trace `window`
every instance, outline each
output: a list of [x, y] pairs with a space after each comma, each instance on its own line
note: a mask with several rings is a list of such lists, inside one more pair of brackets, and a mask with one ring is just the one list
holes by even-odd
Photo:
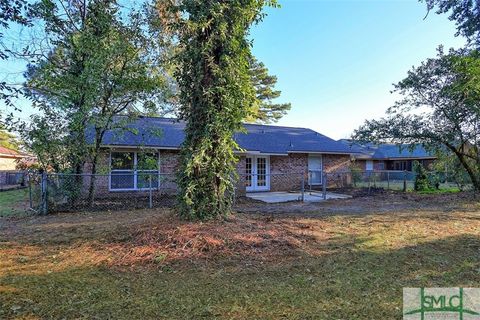
[[308, 175], [309, 185], [321, 185], [322, 183], [322, 170], [323, 166], [322, 161], [322, 156], [314, 155], [309, 155], [308, 160]]
[[152, 187], [155, 187], [159, 185], [158, 175], [154, 175], [153, 173], [158, 172], [158, 153], [137, 153], [137, 189], [150, 189], [150, 183], [149, 178], [152, 177]]
[[111, 165], [110, 188], [112, 190], [135, 190], [150, 189], [150, 182], [149, 178], [152, 177], [151, 187], [156, 189], [159, 185], [159, 175], [154, 173], [158, 173], [158, 164], [159, 154], [152, 152], [111, 152]]
[[111, 177], [110, 181], [111, 189], [134, 189], [134, 167], [135, 153], [131, 152], [111, 152]]
[[408, 161], [395, 161], [394, 164], [394, 170], [400, 171], [409, 170]]

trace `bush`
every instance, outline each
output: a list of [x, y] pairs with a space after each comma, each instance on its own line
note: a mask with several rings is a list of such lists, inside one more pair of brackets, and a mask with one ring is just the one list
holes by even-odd
[[438, 180], [430, 176], [427, 170], [417, 161], [415, 161], [414, 164], [415, 179], [414, 186], [414, 190], [417, 191], [429, 191], [435, 189], [438, 184], [435, 182]]

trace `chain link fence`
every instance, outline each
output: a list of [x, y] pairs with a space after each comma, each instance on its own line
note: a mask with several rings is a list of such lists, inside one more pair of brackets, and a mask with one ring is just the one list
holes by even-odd
[[[30, 208], [41, 215], [52, 212], [79, 211], [96, 211], [147, 208], [174, 207], [177, 190], [176, 178], [175, 174], [167, 174], [149, 171], [138, 171], [118, 170], [108, 174], [59, 174], [45, 173], [41, 174], [31, 173], [25, 175], [24, 182], [29, 191]], [[250, 193], [255, 193], [259, 194], [264, 191], [275, 192], [281, 192], [288, 195], [293, 201], [304, 201], [306, 193], [327, 199], [327, 193], [346, 193], [357, 192], [369, 194], [378, 190], [413, 191], [415, 184], [415, 173], [406, 171], [368, 171], [336, 172], [328, 173], [314, 170], [306, 172], [288, 173], [269, 173], [263, 172], [238, 174], [235, 186], [234, 200]], [[466, 188], [459, 185], [446, 174], [439, 172], [429, 172], [428, 178], [436, 189], [441, 190]]]
[[6, 190], [15, 189], [21, 187], [25, 187], [27, 183], [27, 173], [23, 171], [13, 171], [7, 170], [9, 171], [0, 171], [0, 190]]
[[[408, 171], [352, 171], [350, 172], [344, 172], [324, 173], [324, 180], [323, 189], [330, 190], [363, 189], [369, 193], [373, 190], [385, 190], [402, 191], [406, 192], [415, 190], [416, 173]], [[471, 185], [462, 184], [457, 181], [451, 176], [443, 172], [427, 172], [427, 178], [428, 182], [432, 189], [441, 191], [454, 190], [466, 190], [471, 189]]]
[[30, 207], [39, 213], [44, 214], [54, 212], [58, 212], [86, 210], [91, 211], [168, 207], [172, 207], [175, 201], [176, 187], [176, 179], [174, 174], [166, 174], [155, 172], [122, 172], [107, 174], [32, 174], [29, 179]]

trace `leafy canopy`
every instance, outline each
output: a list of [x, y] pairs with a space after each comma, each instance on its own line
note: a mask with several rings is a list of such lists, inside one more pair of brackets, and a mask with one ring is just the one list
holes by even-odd
[[480, 44], [480, 0], [420, 0], [426, 3], [428, 11], [436, 9], [436, 14], [442, 14], [449, 13], [449, 19], [456, 22], [457, 30], [457, 36], [459, 35], [463, 36], [467, 39], [468, 43], [478, 48]]
[[[94, 170], [103, 135], [108, 130], [118, 126], [124, 126], [125, 122], [114, 121], [118, 115], [127, 115], [133, 117], [144, 112], [151, 113], [161, 107], [169, 93], [166, 77], [162, 64], [162, 41], [156, 36], [160, 31], [150, 25], [150, 12], [146, 10], [141, 12], [134, 11], [120, 12], [121, 7], [115, 0], [94, 0], [78, 2], [69, 2], [62, 0], [43, 0], [34, 5], [34, 18], [42, 22], [44, 28], [45, 42], [48, 46], [31, 46], [27, 51], [27, 55], [32, 62], [26, 74], [27, 79], [25, 89], [34, 107], [40, 111], [38, 115], [33, 116], [31, 125], [25, 125], [24, 129], [27, 139], [42, 161], [58, 170], [70, 169], [80, 173], [86, 160], [94, 163], [92, 170]], [[93, 130], [93, 143], [88, 143], [85, 138], [87, 127]]]

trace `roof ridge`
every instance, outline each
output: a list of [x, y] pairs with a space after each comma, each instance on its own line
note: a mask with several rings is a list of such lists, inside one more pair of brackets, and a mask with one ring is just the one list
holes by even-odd
[[[256, 123], [242, 122], [243, 125], [255, 126], [259, 126], [272, 127], [279, 128], [298, 129], [309, 130], [320, 134], [322, 134], [310, 128], [303, 127], [297, 126], [276, 125], [274, 124], [264, 124]], [[158, 119], [163, 120], [170, 120], [186, 122], [183, 120], [179, 119], [176, 117], [169, 117], [155, 116], [151, 116], [139, 115], [138, 118]], [[126, 115], [118, 115], [118, 117], [129, 117]]]

